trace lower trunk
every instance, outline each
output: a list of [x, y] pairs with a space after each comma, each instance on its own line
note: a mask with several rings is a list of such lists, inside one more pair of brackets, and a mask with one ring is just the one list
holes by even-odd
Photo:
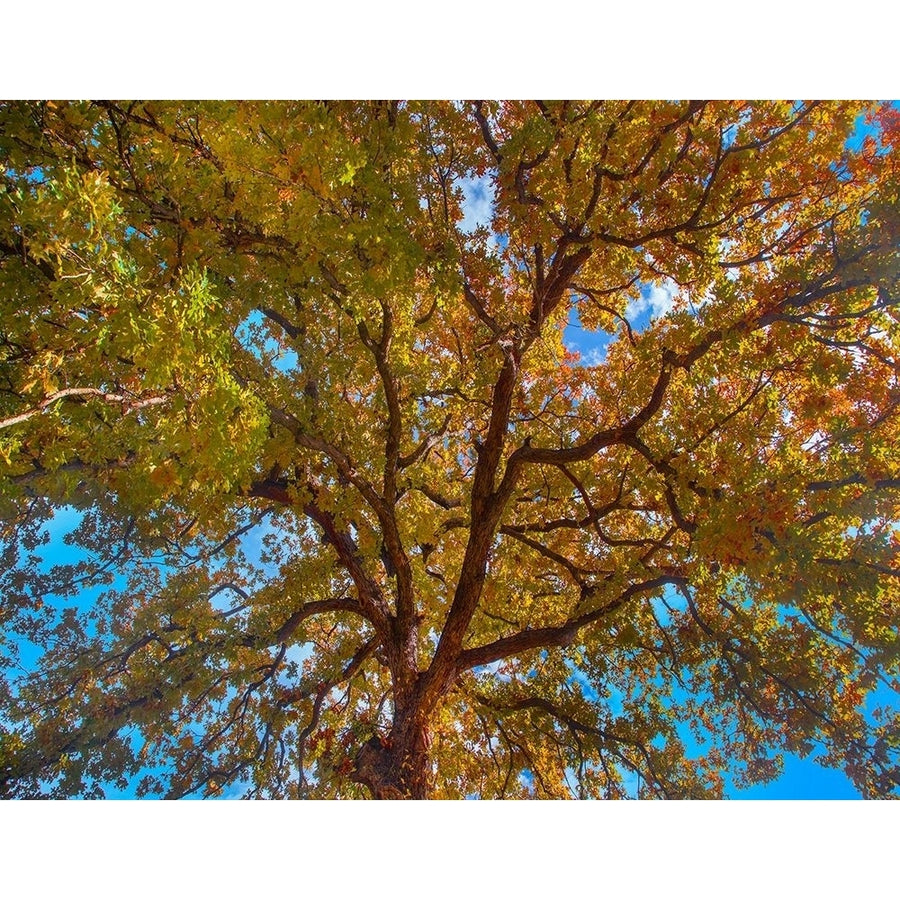
[[365, 785], [371, 792], [374, 799], [426, 799], [430, 785], [428, 776], [430, 769], [428, 757], [428, 741], [426, 728], [421, 725], [398, 727], [396, 723], [389, 738], [373, 737], [360, 748], [355, 758], [355, 771], [351, 777], [355, 782]]

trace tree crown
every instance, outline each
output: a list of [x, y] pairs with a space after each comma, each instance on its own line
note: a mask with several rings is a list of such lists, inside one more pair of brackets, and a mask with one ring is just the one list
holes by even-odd
[[[139, 793], [181, 796], [237, 788], [251, 796], [514, 797], [720, 796], [729, 777], [740, 784], [773, 778], [783, 751], [811, 753], [844, 770], [866, 796], [889, 796], [898, 786], [898, 511], [897, 108], [845, 102], [479, 102], [467, 103], [11, 103], [0, 105], [0, 503], [3, 513], [3, 629], [8, 697], [0, 721], [0, 782], [9, 795], [91, 795], [140, 775]], [[69, 540], [81, 555], [48, 567], [39, 551], [67, 507], [78, 511]], [[465, 192], [487, 191], [490, 210], [473, 225]], [[594, 349], [582, 357], [567, 345], [576, 327]], [[849, 141], [865, 113], [865, 140]]]

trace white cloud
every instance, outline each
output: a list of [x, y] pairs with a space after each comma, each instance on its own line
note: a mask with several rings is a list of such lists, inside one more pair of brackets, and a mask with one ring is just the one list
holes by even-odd
[[459, 223], [459, 229], [468, 235], [481, 225], [489, 226], [493, 213], [494, 192], [490, 177], [485, 175], [480, 177], [466, 178], [458, 180], [457, 185], [463, 192], [463, 201], [461, 205], [464, 216], [463, 220]]
[[672, 311], [678, 292], [678, 286], [672, 281], [668, 279], [659, 284], [643, 284], [641, 291], [641, 295], [638, 299], [630, 301], [625, 311], [626, 317], [630, 320], [640, 317], [643, 313], [648, 313], [651, 320], [663, 317]]
[[606, 362], [608, 345], [590, 348], [582, 357], [582, 362], [589, 366], [593, 366], [600, 365]]

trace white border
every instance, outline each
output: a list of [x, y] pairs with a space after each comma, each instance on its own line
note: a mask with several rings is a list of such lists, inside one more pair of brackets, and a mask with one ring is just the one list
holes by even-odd
[[509, 0], [419, 4], [352, 0], [331, 4], [266, 0], [231, 6], [193, 0], [168, 0], [129, 6], [118, 0], [98, 0], [88, 5], [52, 0], [29, 11], [5, 10], [0, 72], [0, 95], [18, 98], [78, 98], [116, 95], [136, 98], [445, 97], [520, 97], [531, 94], [549, 97], [803, 97], [892, 99], [900, 96], [900, 67], [896, 66], [896, 31], [872, 9], [827, 8], [818, 3], [775, 0], [736, 4], [699, 0], [626, 2], [514, 3]]
[[446, 802], [418, 803], [312, 802], [297, 804], [269, 802], [8, 802], [0, 804], [5, 886], [11, 884], [36, 896], [77, 895], [146, 897], [275, 896], [274, 891], [339, 897], [548, 897], [570, 895], [577, 888], [593, 896], [723, 898], [888, 896], [897, 831], [897, 807], [887, 802], [730, 803], [726, 802]]

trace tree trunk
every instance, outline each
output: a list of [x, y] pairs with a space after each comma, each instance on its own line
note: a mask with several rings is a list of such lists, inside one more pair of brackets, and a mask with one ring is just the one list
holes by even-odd
[[358, 751], [355, 761], [355, 771], [351, 777], [353, 781], [365, 785], [371, 792], [374, 799], [426, 799], [430, 788], [427, 727], [419, 720], [406, 717], [398, 717], [388, 738], [372, 737]]

